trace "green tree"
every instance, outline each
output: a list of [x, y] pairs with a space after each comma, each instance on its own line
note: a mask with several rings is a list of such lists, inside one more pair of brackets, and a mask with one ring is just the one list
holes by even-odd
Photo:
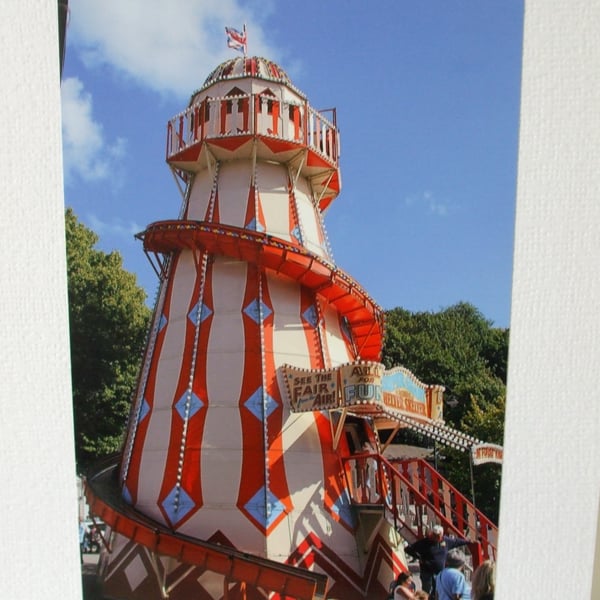
[[[383, 361], [387, 368], [397, 365], [406, 367], [425, 383], [444, 385], [445, 389], [444, 419], [451, 425], [484, 441], [502, 444], [504, 423], [504, 407], [508, 345], [508, 329], [495, 328], [473, 305], [462, 302], [436, 313], [426, 312], [411, 313], [401, 308], [396, 308], [386, 312], [386, 335], [384, 343]], [[497, 519], [500, 478], [500, 468], [496, 465], [475, 466], [477, 506], [490, 518]], [[439, 468], [464, 495], [471, 497], [471, 484], [469, 458], [465, 453], [443, 448], [445, 459]], [[400, 432], [398, 441], [408, 434]]]
[[119, 449], [130, 406], [131, 395], [134, 389], [150, 315], [150, 311], [145, 303], [146, 293], [137, 284], [135, 275], [124, 270], [121, 255], [117, 252], [106, 253], [95, 248], [99, 236], [79, 222], [70, 207], [65, 214], [72, 376], [76, 456], [79, 470], [84, 470], [96, 459]]
[[[482, 407], [476, 398], [472, 397], [470, 406], [461, 423], [461, 429], [486, 442], [502, 445], [503, 439], [505, 412], [505, 396], [501, 396], [492, 402], [488, 402], [486, 406]], [[501, 473], [501, 465], [494, 463], [486, 463], [481, 465], [473, 466], [475, 499], [477, 507], [497, 524], [500, 499]]]

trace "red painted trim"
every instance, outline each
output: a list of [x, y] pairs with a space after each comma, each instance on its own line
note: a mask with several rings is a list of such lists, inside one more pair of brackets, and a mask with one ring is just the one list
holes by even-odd
[[[463, 516], [458, 514], [457, 509], [458, 505], [469, 505], [472, 510], [477, 510], [459, 492], [425, 461], [418, 459], [390, 462], [379, 454], [346, 457], [342, 458], [347, 478], [347, 486], [352, 495], [353, 504], [372, 503], [363, 499], [367, 496], [361, 482], [354, 487], [348, 473], [353, 470], [355, 463], [359, 466], [367, 460], [375, 460], [378, 464], [377, 492], [379, 497], [375, 504], [386, 505], [391, 512], [395, 523], [402, 523], [402, 519], [397, 512], [396, 489], [403, 485], [410, 492], [418, 514], [423, 514], [425, 507], [433, 512], [446, 531], [458, 537], [465, 537], [464, 529], [465, 523]], [[490, 533], [497, 540], [497, 527], [482, 513], [476, 511], [480, 529], [471, 533], [472, 540], [469, 545], [472, 555], [474, 568], [478, 566], [481, 557], [496, 560], [496, 548], [490, 538]], [[440, 493], [440, 483], [442, 479], [445, 486], [452, 489], [456, 506], [446, 505], [439, 508], [431, 498]], [[390, 506], [386, 500], [391, 490], [392, 501]]]
[[125, 506], [121, 507], [107, 499], [119, 493], [110, 487], [115, 483], [114, 472], [118, 466], [114, 465], [97, 473], [85, 481], [85, 493], [91, 513], [99, 517], [110, 527], [112, 532], [120, 534], [134, 542], [162, 555], [175, 558], [182, 563], [197, 566], [224, 576], [231, 581], [247, 582], [254, 586], [302, 600], [311, 600], [324, 599], [328, 582], [324, 575], [311, 572], [240, 552], [234, 549], [176, 534]]
[[[147, 433], [153, 409], [157, 366], [161, 354], [170, 316], [170, 303], [172, 295], [172, 278], [171, 283], [166, 291], [164, 301], [161, 312], [157, 317], [160, 323], [163, 316], [167, 319], [167, 324], [163, 326], [161, 330], [157, 332], [152, 356], [144, 389], [137, 389], [136, 397], [141, 397], [147, 401], [149, 410], [142, 422], [138, 424], [135, 430], [135, 437], [133, 441], [127, 474], [124, 482], [130, 494], [134, 507], [137, 501], [137, 493], [141, 471], [141, 465]], [[179, 254], [172, 259], [170, 266], [171, 272], [176, 270]]]
[[279, 102], [273, 100], [272, 109], [272, 135], [279, 135], [279, 117], [280, 107]]
[[334, 306], [339, 313], [347, 318], [359, 351], [360, 359], [380, 361], [383, 338], [383, 311], [368, 295], [358, 283], [332, 264], [311, 253], [302, 247], [263, 233], [227, 226], [195, 221], [163, 221], [151, 224], [143, 234], [144, 250], [165, 253], [180, 248], [204, 248], [208, 253], [223, 255], [271, 269], [293, 279], [317, 293]]
[[231, 100], [222, 100], [220, 110], [220, 132], [223, 136], [226, 132], [227, 109], [227, 104]]
[[[241, 135], [239, 136], [235, 136], [220, 138], [211, 138], [207, 140], [207, 144], [219, 147], [233, 152], [252, 139], [252, 136], [246, 135]], [[169, 162], [177, 162], [181, 160], [178, 155], [171, 158]]]

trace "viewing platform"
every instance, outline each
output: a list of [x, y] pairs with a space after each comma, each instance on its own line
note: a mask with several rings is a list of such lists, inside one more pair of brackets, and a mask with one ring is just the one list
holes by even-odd
[[[294, 177], [301, 175], [309, 178], [319, 199], [319, 208], [323, 211], [338, 194], [341, 188], [341, 179], [339, 171], [340, 141], [336, 123], [335, 109], [319, 112], [305, 102], [279, 100], [264, 91], [260, 93], [226, 95], [222, 97], [206, 97], [200, 101], [194, 101], [186, 110], [170, 119], [167, 126], [166, 160], [173, 168], [192, 173], [211, 167], [211, 160], [227, 160], [235, 153], [237, 159], [244, 157], [288, 163]], [[323, 112], [331, 112], [331, 119], [327, 118]]]

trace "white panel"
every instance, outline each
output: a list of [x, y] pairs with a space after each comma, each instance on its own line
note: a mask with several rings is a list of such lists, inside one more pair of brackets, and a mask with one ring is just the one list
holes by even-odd
[[251, 169], [252, 165], [251, 161], [245, 161], [240, 160], [233, 162], [227, 162], [221, 163], [219, 170], [218, 183], [219, 213], [220, 223], [240, 227], [244, 227], [251, 181]]
[[[294, 454], [312, 452], [317, 456], [320, 466], [321, 446], [317, 430], [314, 421], [313, 413], [290, 413], [288, 410], [284, 419], [283, 436], [286, 460], [286, 465], [288, 453], [290, 457]], [[321, 468], [318, 469], [317, 479], [322, 478]]]
[[188, 219], [193, 220], [205, 220], [208, 206], [209, 204], [213, 181], [209, 170], [204, 170], [197, 174], [194, 180], [190, 194], [188, 214]]
[[[238, 403], [241, 390], [244, 362], [244, 335], [241, 309], [243, 302], [246, 278], [246, 263], [217, 259], [213, 267], [212, 286], [215, 311], [207, 351], [207, 384], [209, 403], [203, 439], [202, 468], [204, 502], [209, 506], [222, 503], [224, 498], [230, 505], [235, 504], [238, 493], [242, 454], [241, 450], [242, 436]], [[227, 457], [226, 466], [220, 460], [215, 462], [219, 453], [211, 450], [219, 448]], [[223, 525], [221, 517], [219, 526]]]
[[280, 92], [284, 101], [288, 102], [292, 102], [298, 104], [302, 104], [304, 101], [304, 97], [286, 87], [282, 87]]
[[276, 367], [287, 363], [302, 368], [310, 368], [310, 359], [308, 355], [307, 341], [301, 321], [300, 310], [300, 286], [291, 280], [269, 275], [268, 280], [269, 293], [274, 311], [274, 328], [273, 337], [274, 359]]
[[[212, 280], [214, 315], [207, 350], [209, 361], [213, 360], [216, 354], [229, 353], [243, 353], [244, 339], [243, 335], [242, 306], [245, 292], [247, 272], [247, 264], [240, 261], [223, 257], [217, 257], [214, 262]], [[222, 364], [223, 358], [219, 356], [212, 366], [214, 371], [209, 370], [209, 376], [214, 374], [216, 385], [221, 377], [230, 377], [228, 366]]]
[[[289, 415], [282, 429], [286, 474], [294, 508], [287, 520], [281, 523], [269, 538], [269, 550], [282, 552], [286, 549], [293, 550], [303, 541], [308, 533], [313, 532], [345, 562], [358, 571], [358, 563], [356, 543], [353, 535], [344, 527], [335, 521], [323, 507], [324, 481], [323, 465], [318, 431], [312, 414]], [[278, 558], [272, 553], [269, 558]]]
[[[210, 482], [209, 489], [203, 489], [204, 506], [215, 508], [234, 506], [237, 500], [242, 466], [240, 460], [242, 453], [240, 449], [241, 437], [230, 435], [223, 439], [221, 448], [214, 445], [208, 449], [204, 443], [202, 449], [202, 480], [206, 483]], [[239, 420], [239, 412], [232, 409], [218, 409], [213, 409], [213, 417], [220, 416], [220, 422], [224, 424]], [[234, 426], [233, 433], [238, 433]]]
[[[186, 321], [196, 275], [196, 269], [191, 251], [185, 251], [181, 255], [173, 276], [173, 292], [171, 297], [169, 318], [157, 370], [153, 409], [148, 416], [150, 420], [144, 444], [144, 450], [141, 461], [138, 494], [140, 501], [148, 501], [151, 505], [159, 495], [170, 438], [171, 420], [171, 410], [179, 378], [185, 340]], [[162, 462], [151, 450], [162, 451]]]
[[[282, 430], [285, 468], [288, 486], [292, 495], [293, 511], [276, 529], [269, 538], [269, 546], [270, 552], [290, 553], [309, 533], [315, 531], [315, 518], [322, 503], [320, 489], [322, 488], [323, 474], [321, 454], [318, 433], [312, 413], [304, 414], [290, 414], [287, 409]], [[299, 529], [296, 525], [298, 520], [303, 524]], [[305, 452], [312, 447], [313, 452]], [[301, 511], [297, 512], [299, 507], [303, 507]]]
[[289, 216], [289, 195], [287, 187], [288, 177], [288, 171], [284, 166], [261, 162], [257, 164], [257, 182], [260, 192], [260, 199], [265, 218], [267, 233], [291, 242]]
[[[258, 556], [264, 557], [264, 538], [262, 534], [248, 518], [235, 507], [236, 495], [232, 502], [225, 506], [216, 508], [204, 507], [182, 526], [178, 531], [184, 534], [188, 534], [205, 540], [217, 531], [219, 531], [235, 544], [236, 550]], [[196, 534], [198, 531], [204, 532], [200, 535]]]
[[325, 327], [325, 338], [331, 362], [331, 366], [336, 366], [350, 361], [351, 357], [347, 348], [345, 339], [340, 329], [339, 316], [337, 312], [332, 307], [326, 307], [323, 312]]
[[326, 251], [321, 244], [321, 233], [320, 214], [315, 209], [312, 203], [310, 191], [308, 184], [305, 179], [299, 178], [295, 191], [296, 203], [304, 237], [304, 246], [309, 250], [319, 256], [328, 258]]

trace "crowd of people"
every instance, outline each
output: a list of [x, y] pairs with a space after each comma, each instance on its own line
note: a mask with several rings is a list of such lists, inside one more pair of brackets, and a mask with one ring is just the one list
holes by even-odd
[[430, 529], [427, 536], [406, 547], [405, 552], [419, 561], [421, 590], [417, 590], [410, 572], [401, 572], [393, 585], [393, 600], [493, 600], [495, 585], [495, 567], [492, 561], [486, 560], [477, 567], [473, 573], [470, 581], [465, 577], [466, 555], [460, 548], [468, 543], [469, 540], [445, 536], [442, 526], [436, 525]]

